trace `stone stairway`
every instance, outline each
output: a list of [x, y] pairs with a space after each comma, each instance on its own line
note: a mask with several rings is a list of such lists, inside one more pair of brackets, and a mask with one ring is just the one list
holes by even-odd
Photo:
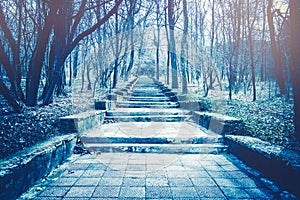
[[220, 134], [207, 133], [200, 129], [199, 126], [191, 121], [192, 111], [180, 109], [175, 96], [169, 89], [156, 81], [147, 77], [140, 77], [130, 92], [129, 96], [124, 96], [124, 100], [116, 102], [116, 108], [107, 112], [104, 124], [99, 128], [88, 131], [80, 138], [87, 149], [91, 151], [108, 152], [125, 152], [148, 153], [217, 153], [226, 151], [227, 147], [223, 145], [223, 138]]
[[[163, 87], [164, 86], [155, 82], [151, 79], [147, 77], [141, 77], [137, 82], [133, 88], [131, 92], [131, 96], [125, 97], [125, 101], [119, 102], [117, 102], [117, 107], [122, 108], [142, 108], [165, 109], [178, 108], [179, 106], [178, 102], [173, 102], [167, 89]], [[138, 110], [133, 111], [136, 113], [137, 111]], [[112, 116], [116, 116], [116, 113], [115, 115]]]
[[124, 98], [124, 101], [116, 102], [117, 109], [113, 110], [107, 112], [106, 121], [123, 122], [168, 122], [183, 121], [188, 120], [191, 116], [191, 112], [187, 110], [178, 109], [179, 105], [178, 102], [173, 102], [169, 94], [165, 94], [168, 90], [162, 85], [155, 82], [151, 79], [147, 77], [140, 77], [137, 82], [133, 88], [130, 95]]

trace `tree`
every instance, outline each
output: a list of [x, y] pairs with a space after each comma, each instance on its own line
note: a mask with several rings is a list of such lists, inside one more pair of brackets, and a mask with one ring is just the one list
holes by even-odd
[[[90, 2], [86, 0], [79, 1], [75, 0], [40, 0], [30, 1], [16, 0], [12, 4], [8, 4], [6, 0], [0, 3], [0, 63], [4, 68], [10, 84], [10, 88], [7, 87], [7, 82], [1, 81], [1, 89], [0, 93], [8, 100], [9, 104], [13, 106], [16, 111], [20, 111], [21, 104], [24, 102], [29, 106], [36, 106], [38, 102], [39, 89], [43, 86], [44, 88], [43, 94], [41, 99], [45, 105], [51, 103], [55, 92], [59, 93], [64, 83], [65, 73], [64, 67], [66, 59], [70, 56], [75, 47], [87, 36], [92, 34], [95, 30], [104, 23], [115, 13], [122, 1], [123, 0], [116, 0], [114, 4], [109, 1], [104, 1]], [[94, 10], [103, 4], [107, 4], [111, 5], [111, 10], [100, 19], [94, 20]], [[26, 78], [26, 85], [25, 96], [21, 87], [21, 78]], [[10, 12], [17, 7], [17, 13], [15, 16]], [[44, 79], [44, 73], [46, 73], [46, 84], [40, 84]], [[11, 22], [18, 18], [16, 25]], [[77, 62], [77, 54], [76, 52], [74, 62]], [[76, 69], [73, 73], [77, 73]]]
[[280, 92], [281, 95], [286, 94], [286, 92], [284, 80], [283, 73], [281, 69], [281, 58], [279, 48], [278, 48], [276, 43], [275, 28], [274, 24], [272, 8], [273, 4], [273, 0], [268, 0], [267, 10], [267, 14], [269, 29], [270, 35], [271, 49], [274, 63], [275, 71]]
[[187, 1], [185, 0], [183, 0], [183, 8], [184, 22], [184, 26], [182, 38], [181, 47], [181, 53], [180, 62], [181, 66], [182, 82], [182, 92], [183, 94], [187, 94], [188, 93], [187, 80], [187, 65], [186, 67], [187, 61], [187, 54], [188, 48], [187, 43], [188, 25]]
[[161, 0], [155, 0], [156, 8], [156, 18], [157, 34], [157, 38], [155, 42], [156, 50], [156, 79], [159, 80], [160, 72], [159, 74], [160, 69], [159, 68], [160, 62], [159, 57], [160, 41], [160, 28], [161, 24], [160, 19], [161, 21], [160, 14], [161, 16], [160, 10]]
[[[115, 32], [116, 36], [115, 47], [115, 59], [113, 75], [113, 83], [112, 88], [116, 88], [118, 79], [119, 69], [118, 71], [119, 55], [119, 25], [118, 12], [116, 12], [115, 15]], [[118, 0], [114, 0], [116, 1]]]
[[[252, 78], [251, 77], [252, 82], [253, 92], [253, 101], [256, 101], [256, 89], [255, 72], [254, 54], [253, 45], [253, 38], [252, 33], [253, 27], [255, 20], [255, 16], [252, 22], [251, 21], [251, 12], [252, 14], [250, 7], [251, 7], [250, 0], [247, 0], [247, 23], [248, 31], [249, 49], [251, 70], [251, 74]], [[257, 1], [254, 8], [254, 14], [256, 13], [258, 4]]]
[[169, 31], [170, 37], [169, 35], [170, 49], [171, 60], [172, 76], [172, 87], [173, 89], [177, 89], [178, 87], [177, 66], [177, 61], [176, 50], [175, 41], [174, 30], [175, 26], [174, 11], [174, 0], [168, 0], [168, 15], [169, 27]]
[[114, 14], [116, 13], [119, 6], [123, 0], [116, 0], [115, 4], [109, 12], [94, 24], [90, 27], [76, 35], [78, 28], [79, 24], [83, 17], [86, 9], [87, 4], [87, 0], [83, 0], [76, 15], [75, 19], [72, 24], [72, 18], [70, 18], [70, 13], [67, 12], [69, 7], [69, 12], [73, 11], [72, 10], [72, 4], [69, 0], [65, 0], [64, 5], [61, 9], [59, 13], [57, 14], [60, 20], [56, 20], [56, 24], [54, 26], [54, 37], [56, 41], [54, 47], [53, 46], [55, 53], [54, 57], [53, 66], [51, 66], [50, 82], [44, 99], [42, 103], [46, 105], [52, 102], [52, 99], [55, 88], [61, 84], [61, 80], [63, 69], [63, 64], [69, 55], [82, 39], [89, 35], [95, 31], [103, 24]]
[[300, 140], [300, 89], [299, 80], [298, 82], [300, 75], [300, 55], [299, 57], [300, 48], [300, 1], [296, 0], [290, 0], [290, 10], [291, 38], [291, 60], [290, 64], [291, 74], [291, 79], [293, 87], [294, 105], [294, 112], [295, 116], [294, 119], [296, 134], [297, 139]]

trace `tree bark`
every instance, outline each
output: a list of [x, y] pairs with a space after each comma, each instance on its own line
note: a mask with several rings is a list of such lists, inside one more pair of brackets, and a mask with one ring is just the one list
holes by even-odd
[[125, 81], [128, 81], [129, 76], [134, 64], [134, 57], [135, 53], [134, 46], [134, 25], [135, 21], [134, 19], [136, 2], [134, 1], [130, 1], [130, 7], [129, 18], [129, 22], [130, 40], [130, 58], [128, 67], [125, 73]]
[[174, 89], [178, 89], [178, 85], [177, 68], [177, 59], [175, 41], [174, 30], [175, 26], [174, 15], [174, 0], [168, 0], [168, 15], [170, 34], [170, 39], [169, 37], [170, 43], [170, 51], [171, 59], [172, 77], [172, 88]]
[[290, 17], [291, 29], [291, 60], [290, 65], [291, 75], [291, 79], [293, 87], [294, 107], [294, 120], [296, 135], [297, 139], [300, 140], [300, 89], [299, 80], [298, 82], [300, 75], [300, 57], [299, 55], [300, 49], [300, 2], [299, 0], [290, 0], [291, 18]]
[[254, 58], [253, 45], [252, 30], [252, 26], [254, 22], [250, 22], [250, 2], [251, 1], [247, 0], [247, 17], [248, 33], [249, 49], [250, 57], [250, 61], [251, 69], [252, 79], [253, 95], [253, 101], [256, 101], [256, 89], [255, 72], [255, 67]]
[[29, 63], [29, 69], [27, 74], [26, 85], [26, 104], [29, 106], [33, 107], [37, 105], [37, 101], [38, 91], [40, 83], [41, 70], [42, 70], [44, 58], [49, 38], [53, 25], [53, 19], [56, 14], [57, 10], [59, 6], [52, 6], [55, 8], [50, 8], [50, 13], [45, 18], [44, 24], [44, 28], [43, 29], [39, 29], [37, 39], [37, 43], [34, 51]]
[[[11, 51], [6, 52], [3, 45], [0, 40], [0, 61], [3, 65], [6, 71], [11, 84], [11, 90], [17, 99], [20, 100], [24, 101], [24, 94], [20, 85], [21, 79], [20, 69], [21, 69], [19, 49], [19, 45], [21, 34], [20, 28], [19, 28], [18, 35], [18, 39], [17, 41], [15, 40], [11, 31], [8, 26], [3, 9], [0, 4], [0, 27], [4, 34], [4, 38], [8, 41], [8, 45]], [[19, 17], [19, 19], [19, 27], [20, 27], [21, 22]], [[19, 12], [21, 12], [20, 5], [19, 6]], [[21, 13], [18, 14], [21, 15]]]
[[273, 0], [268, 0], [267, 11], [267, 15], [269, 28], [270, 34], [271, 48], [274, 64], [277, 80], [278, 85], [280, 90], [280, 93], [281, 95], [286, 94], [285, 85], [283, 75], [283, 73], [280, 66], [281, 66], [281, 60], [279, 50], [277, 47], [276, 43], [275, 34], [275, 30], [273, 16], [272, 10]]
[[160, 73], [159, 72], [160, 70], [159, 65], [160, 59], [159, 61], [159, 56], [160, 40], [160, 26], [159, 22], [160, 6], [160, 0], [155, 0], [156, 6], [156, 19], [157, 33], [156, 50], [156, 79], [159, 80]]
[[114, 69], [113, 73], [114, 71], [113, 77], [113, 81], [112, 88], [116, 88], [118, 80], [118, 76], [119, 72], [118, 68], [119, 58], [118, 59], [119, 55], [118, 56], [119, 52], [119, 29], [118, 25], [119, 27], [118, 16], [118, 12], [116, 12], [115, 15], [115, 34], [116, 34], [115, 55]]
[[[169, 36], [167, 24], [167, 9], [165, 9], [165, 20], [164, 18], [165, 25], [165, 29], [167, 41], [168, 46], [167, 47], [167, 65], [166, 74], [167, 78], [166, 83], [168, 86], [170, 83], [170, 45]], [[167, 8], [168, 6], [166, 0], [164, 0], [164, 3]]]
[[[63, 22], [64, 27], [63, 29], [67, 31], [68, 35], [57, 35], [57, 38], [66, 40], [65, 44], [60, 51], [56, 51], [57, 53], [56, 58], [54, 64], [53, 71], [50, 78], [51, 82], [48, 89], [45, 97], [43, 100], [43, 104], [46, 105], [50, 103], [53, 97], [54, 92], [59, 80], [60, 80], [59, 76], [62, 76], [62, 67], [66, 59], [78, 44], [82, 40], [87, 36], [94, 32], [114, 14], [116, 13], [119, 6], [123, 0], [115, 0], [115, 4], [113, 8], [102, 18], [98, 21], [93, 26], [82, 32], [74, 39], [74, 36], [78, 27], [78, 25], [84, 13], [87, 0], [83, 0], [80, 7], [78, 12], [72, 25], [68, 23], [70, 23], [67, 18]], [[66, 13], [65, 17], [70, 17], [68, 15], [73, 13]], [[60, 8], [64, 11], [61, 12], [66, 12], [65, 8]], [[70, 3], [69, 1], [65, 1], [66, 4]], [[62, 26], [58, 21], [57, 25]], [[63, 33], [59, 31], [56, 33], [60, 34]]]
[[2, 81], [1, 79], [0, 82], [0, 94], [4, 96], [3, 97], [7, 100], [9, 105], [13, 108], [15, 112], [20, 113], [22, 110], [22, 105], [19, 103], [11, 92]]
[[182, 94], [186, 94], [188, 93], [187, 80], [187, 69], [186, 71], [187, 63], [187, 49], [188, 51], [187, 42], [188, 24], [187, 7], [187, 1], [185, 0], [183, 0], [183, 7], [184, 23], [184, 27], [182, 39], [181, 48], [181, 59], [180, 59], [182, 74]]

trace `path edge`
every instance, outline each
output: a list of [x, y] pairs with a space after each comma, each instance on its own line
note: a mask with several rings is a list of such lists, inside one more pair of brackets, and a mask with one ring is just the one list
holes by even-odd
[[263, 173], [268, 179], [272, 180], [276, 183], [281, 187], [291, 192], [300, 198], [299, 184], [300, 176], [300, 154], [294, 151], [285, 149], [285, 148], [278, 145], [273, 145], [268, 142], [263, 141], [259, 139], [248, 136], [244, 136], [226, 135], [224, 139], [225, 139], [225, 143], [228, 147], [228, 153], [232, 154], [245, 163], [251, 167]]
[[37, 182], [48, 174], [59, 165], [60, 165], [65, 161], [73, 154], [73, 150], [76, 144], [77, 137], [76, 134], [67, 134], [69, 135], [59, 136], [53, 138], [29, 148], [27, 148], [18, 153], [11, 156], [10, 157], [0, 161], [0, 199], [4, 199], [8, 200], [12, 199], [16, 199], [25, 192]]

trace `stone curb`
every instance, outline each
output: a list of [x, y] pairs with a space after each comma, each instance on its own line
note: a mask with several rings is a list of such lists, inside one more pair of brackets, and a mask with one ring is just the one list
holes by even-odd
[[71, 135], [59, 136], [54, 138], [47, 141], [26, 149], [6, 159], [0, 161], [0, 199], [10, 200], [11, 199], [17, 199], [22, 193], [26, 191], [32, 186], [39, 180], [49, 173], [56, 167], [61, 164], [69, 157], [72, 155], [74, 147], [76, 143], [76, 138], [77, 138], [75, 134], [69, 134]]
[[103, 121], [107, 112], [104, 110], [97, 110], [95, 111], [90, 111], [73, 115], [66, 116], [60, 118], [60, 123], [62, 131], [66, 133], [75, 133], [75, 132], [80, 136], [83, 132], [94, 128], [95, 127], [99, 126]]
[[225, 135], [225, 142], [228, 146], [228, 152], [236, 156], [244, 162], [250, 166], [256, 169], [264, 174], [265, 176], [274, 181], [283, 188], [290, 191], [300, 197], [299, 183], [300, 177], [300, 153], [290, 150], [278, 145], [274, 145], [268, 142], [263, 141], [259, 139], [247, 136], [243, 136]]
[[193, 114], [193, 119], [195, 123], [201, 126], [218, 134], [224, 135], [229, 134], [238, 134], [242, 132], [244, 128], [244, 124], [242, 120], [232, 117], [216, 113], [194, 111]]

